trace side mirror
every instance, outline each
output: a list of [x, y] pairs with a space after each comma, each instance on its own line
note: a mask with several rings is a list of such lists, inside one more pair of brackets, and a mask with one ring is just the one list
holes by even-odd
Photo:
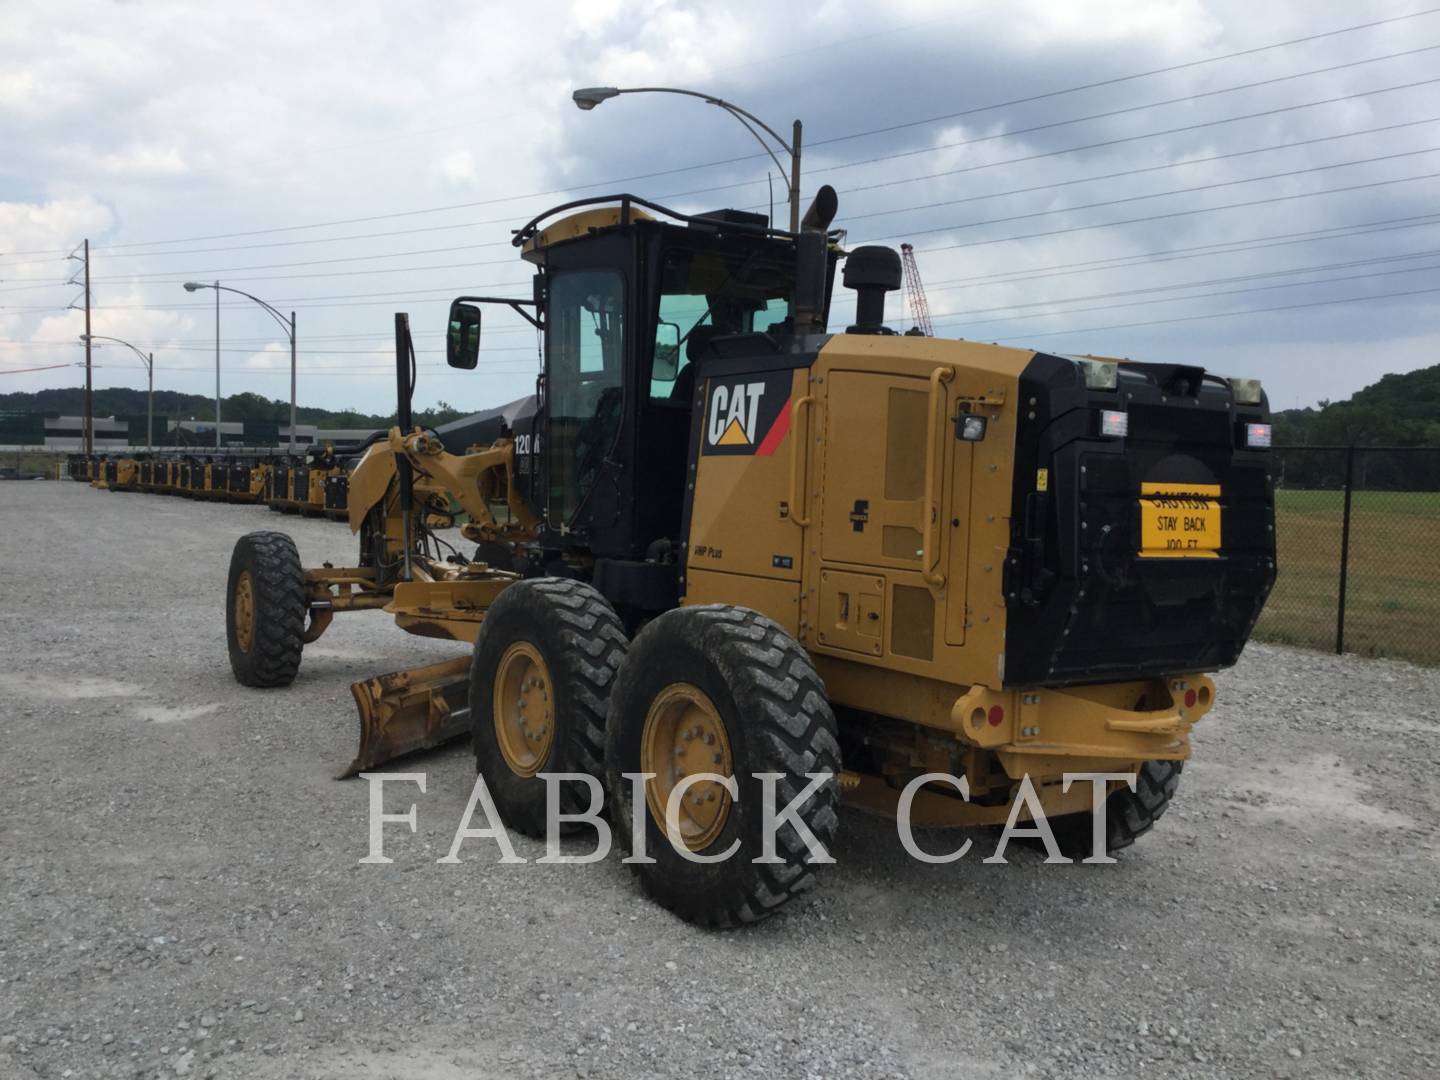
[[660, 382], [673, 382], [677, 377], [680, 364], [681, 345], [679, 328], [677, 324], [661, 322], [657, 324], [654, 353], [654, 359], [651, 376], [652, 380]]
[[481, 329], [481, 309], [477, 306], [458, 300], [451, 304], [447, 337], [447, 364], [454, 368], [469, 370], [477, 367]]

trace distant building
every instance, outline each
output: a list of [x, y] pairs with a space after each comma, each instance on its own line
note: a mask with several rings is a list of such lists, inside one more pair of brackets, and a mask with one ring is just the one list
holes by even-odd
[[[10, 448], [42, 449], [65, 452], [84, 450], [83, 418], [79, 416], [51, 416], [19, 413], [0, 415], [0, 446]], [[188, 420], [176, 421], [158, 415], [153, 418], [153, 445], [158, 449], [215, 448], [215, 421]], [[108, 454], [145, 447], [147, 419], [142, 415], [138, 417], [95, 417], [93, 421], [94, 450]], [[251, 421], [221, 423], [222, 448], [288, 448], [290, 426]], [[296, 449], [325, 444], [350, 444], [363, 442], [375, 433], [375, 429], [332, 429], [311, 425], [296, 425]]]
[[[67, 451], [84, 450], [84, 417], [78, 416], [44, 417], [44, 448], [48, 450]], [[94, 417], [92, 421], [93, 447], [98, 451], [128, 450], [130, 446], [129, 421], [112, 418]]]

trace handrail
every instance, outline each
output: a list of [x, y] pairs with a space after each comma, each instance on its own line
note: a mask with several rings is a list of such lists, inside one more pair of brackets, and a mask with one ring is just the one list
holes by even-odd
[[938, 511], [940, 497], [937, 488], [944, 475], [943, 461], [936, 462], [938, 437], [937, 404], [944, 405], [944, 385], [954, 377], [954, 369], [949, 367], [936, 367], [929, 378], [925, 476], [922, 529], [921, 566], [923, 579], [934, 590], [941, 590], [946, 582], [946, 575], [932, 569], [939, 561], [940, 541]]
[[800, 433], [799, 420], [802, 409], [814, 408], [815, 398], [809, 394], [797, 399], [791, 406], [789, 480], [789, 518], [797, 525], [803, 528], [811, 526], [811, 520], [803, 509], [804, 504], [803, 500], [808, 497], [808, 491], [799, 491], [799, 475], [801, 456], [808, 442], [808, 428], [803, 439]]
[[568, 202], [551, 208], [536, 216], [514, 232], [512, 243], [514, 247], [521, 247], [540, 231], [540, 223], [555, 214], [581, 207], [620, 202], [623, 208], [639, 206], [686, 224], [698, 224], [769, 237], [792, 238], [796, 235], [788, 231], [743, 222], [723, 221], [710, 217], [684, 214], [640, 197], [624, 193], [589, 197]]

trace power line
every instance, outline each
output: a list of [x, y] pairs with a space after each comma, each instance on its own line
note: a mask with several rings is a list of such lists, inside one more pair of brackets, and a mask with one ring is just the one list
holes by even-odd
[[[1376, 257], [1350, 261], [1251, 273], [1140, 288], [995, 306], [942, 313], [946, 316], [969, 315], [1043, 307], [1059, 304], [1181, 290], [1244, 281], [1317, 273], [1333, 270], [1385, 264], [1424, 258], [1440, 257], [1440, 249], [1406, 254]], [[930, 290], [934, 292], [945, 292], [954, 290], [942, 288]], [[1297, 286], [1313, 282], [1296, 282]]]
[[[1101, 175], [1049, 185], [972, 197], [982, 199], [1070, 185], [1210, 162], [1408, 128], [1438, 121], [1440, 116], [1421, 119], [1261, 147]], [[129, 258], [216, 253], [348, 242], [354, 240], [385, 238], [441, 231], [454, 231], [515, 221], [514, 215], [486, 220], [331, 237], [310, 238], [255, 244], [232, 245], [212, 248], [186, 249], [138, 254]], [[970, 170], [962, 168], [876, 184], [847, 188], [849, 194], [946, 177]], [[656, 201], [738, 186], [748, 186], [759, 181], [735, 185], [723, 185], [719, 188], [657, 195]], [[502, 246], [509, 240], [472, 245], [476, 247]], [[36, 285], [23, 288], [45, 288], [51, 285]], [[108, 252], [111, 248], [96, 248], [98, 252]], [[1001, 163], [988, 163], [987, 168]]]
[[[1248, 178], [1215, 182], [1191, 187], [1124, 197], [1120, 198], [1001, 217], [911, 231], [907, 235], [921, 235], [958, 230], [1086, 210], [1127, 204], [1176, 195], [1189, 194], [1302, 175], [1440, 152], [1440, 146], [1421, 149], [1294, 170]], [[937, 203], [898, 211], [886, 211], [885, 214], [930, 209], [950, 204]], [[881, 216], [877, 214], [859, 217]]]
[[[1422, 224], [1394, 225], [1335, 235], [1333, 230], [1319, 230], [1326, 235], [1300, 234], [1277, 234], [1282, 237], [1292, 235], [1297, 239], [1282, 239], [1267, 243], [1253, 243], [1246, 246], [1205, 245], [1194, 248], [1171, 249], [1185, 254], [1157, 253], [1115, 257], [1111, 259], [1060, 264], [1054, 269], [1038, 271], [1013, 271], [998, 275], [984, 275], [939, 281], [931, 291], [946, 292], [963, 289], [1008, 286], [1046, 278], [1070, 276], [1079, 273], [1146, 268], [1160, 263], [1231, 254], [1331, 239], [1345, 239], [1351, 236], [1398, 229], [1440, 226], [1440, 215], [1428, 215], [1435, 219]], [[1397, 255], [1373, 260], [1364, 260], [1313, 268], [1318, 270], [1378, 261], [1400, 260], [1416, 256]], [[1257, 273], [1250, 277], [1261, 277], [1281, 274], [1310, 272], [1304, 269]], [[832, 309], [853, 302], [853, 297], [847, 295], [835, 297]], [[1229, 245], [1241, 244], [1241, 241], [1230, 241]], [[1169, 257], [1151, 257], [1164, 254]], [[1244, 280], [1243, 276], [1232, 280]], [[1233, 279], [1212, 279], [1216, 281]]]
[[[858, 214], [847, 215], [846, 222], [904, 213], [1052, 190], [1105, 180], [1116, 179], [1248, 156], [1271, 151], [1315, 144], [1420, 125], [1440, 121], [1440, 116], [1355, 132], [1318, 137], [1301, 141], [1177, 161], [1022, 188], [1012, 188], [954, 199]], [[1389, 160], [1389, 157], [1375, 157], [1354, 162], [1344, 162], [1300, 171], [1312, 171], [1380, 160]], [[1294, 171], [1233, 181], [1229, 183], [1245, 183], [1298, 174]], [[1175, 192], [1206, 190], [1202, 187]], [[1423, 150], [1406, 152], [1410, 154], [1431, 152]], [[1402, 153], [1390, 157], [1407, 156]]]
[[[1195, 256], [1231, 253], [1212, 249], [1231, 248], [1240, 251], [1341, 237], [1331, 235], [1338, 233], [1365, 234], [1440, 222], [1426, 221], [1440, 214], [1424, 214], [1413, 216], [1375, 220], [1314, 230], [1269, 235], [1184, 248], [1169, 249], [1081, 262], [1053, 265], [1042, 271], [1035, 271], [1031, 268], [993, 273], [966, 279], [948, 279], [935, 285], [947, 285], [959, 280], [981, 282], [1022, 275], [1026, 278], [1051, 276], [1068, 269], [1098, 267], [1113, 263], [1156, 262], [1172, 261], [1177, 257], [1191, 257], [1188, 253], [1201, 253]], [[404, 294], [390, 292], [294, 297], [276, 302], [322, 308], [330, 305], [311, 303], [318, 300], [383, 298], [402, 303], [408, 294], [431, 292], [456, 295], [467, 290], [517, 288], [528, 285], [529, 281], [510, 281], [455, 286], [449, 289], [409, 290]], [[177, 310], [193, 308], [212, 309], [212, 304], [178, 304], [142, 305], [115, 304], [104, 306], [109, 310]], [[247, 303], [222, 304], [226, 308], [250, 308]], [[293, 275], [292, 278], [327, 277], [323, 275]], [[54, 310], [48, 307], [11, 310]], [[1259, 243], [1262, 241], [1281, 241], [1285, 243]], [[1242, 244], [1256, 247], [1234, 247]]]
[[[967, 320], [959, 325], [970, 326], [1014, 322], [1018, 320], [1041, 318], [1051, 318], [1095, 311], [1148, 306], [1167, 303], [1178, 303], [1225, 296], [1245, 295], [1283, 289], [1304, 288], [1319, 285], [1440, 270], [1440, 263], [1426, 266], [1340, 276], [1301, 282], [1290, 282], [1228, 290], [1218, 290], [1186, 296], [1165, 297], [1076, 308], [1060, 311], [977, 320]], [[1145, 294], [1153, 290], [1135, 290], [1130, 293], [1112, 294], [1117, 296]], [[948, 312], [943, 315], [947, 319], [968, 314], [964, 312]], [[1004, 310], [999, 307], [979, 310]], [[1027, 304], [1018, 307], [1032, 307], [1037, 305]], [[1065, 303], [1070, 301], [1059, 300], [1054, 303]], [[957, 325], [952, 321], [944, 325]]]
[[[1009, 164], [1015, 164], [1189, 131], [1260, 118], [1433, 84], [1440, 81], [1439, 77], [1364, 91], [1311, 102], [1307, 102], [1132, 136], [1128, 136], [949, 171], [940, 175], [951, 175]], [[244, 274], [257, 270], [311, 266], [397, 257], [401, 255], [419, 255], [472, 250], [476, 248], [507, 245], [510, 241], [497, 241], [400, 253], [388, 253], [332, 259], [183, 271], [170, 271], [133, 275], [128, 280], [193, 277], [223, 274], [229, 275]], [[1033, 129], [1023, 129], [933, 147], [831, 166], [810, 171], [822, 172], [908, 157], [1017, 135]], [[342, 271], [328, 271], [322, 274], [288, 275], [283, 277], [352, 275], [384, 273], [417, 272], [443, 268], [469, 268], [494, 265], [513, 265], [514, 258], [484, 260], [433, 267], [413, 267]], [[866, 190], [893, 185], [898, 182], [870, 185]], [[282, 275], [264, 276], [262, 280], [282, 280]]]
[[[1142, 110], [1156, 105], [1147, 105], [1044, 124], [982, 136], [840, 164], [811, 169], [808, 174], [825, 173], [928, 154], [1070, 125]], [[1288, 106], [1248, 115], [1195, 124], [1180, 130], [1191, 130], [1328, 104], [1360, 97], [1409, 89], [1439, 81], [1436, 77], [1404, 84]], [[1154, 137], [1148, 135], [1117, 139], [1102, 145], [1111, 145], [1140, 138]], [[1440, 49], [1440, 45], [1427, 46], [1425, 50]], [[1183, 99], [1154, 104], [1170, 104]]]
[[[1101, 259], [1050, 265], [1043, 269], [1026, 268], [940, 281], [934, 285], [938, 292], [946, 286], [968, 283], [978, 286], [1066, 275], [1093, 269], [1102, 271], [1197, 258], [1228, 255], [1274, 247], [1367, 235], [1374, 233], [1440, 225], [1440, 214], [1423, 214], [1366, 221], [1311, 230], [1255, 236], [1208, 244], [1140, 252]], [[379, 306], [313, 303], [320, 300], [379, 297], [390, 303], [405, 303], [405, 295], [392, 293], [372, 293], [288, 298], [276, 302], [301, 308], [321, 309], [348, 306]], [[114, 304], [102, 306], [101, 310], [170, 310], [199, 307], [209, 310], [213, 305], [197, 304]], [[456, 294], [470, 289], [520, 287], [527, 282], [496, 282], [483, 285], [457, 286], [441, 293]], [[529, 327], [501, 327], [490, 332], [534, 332]], [[846, 294], [838, 292], [833, 304], [843, 305], [852, 299]], [[52, 307], [14, 308], [10, 310], [44, 311], [60, 310]], [[248, 309], [250, 305], [237, 303], [222, 306]]]
[[[747, 155], [567, 187], [421, 209], [254, 230], [147, 241], [134, 241], [108, 245], [106, 251], [256, 235], [363, 223], [512, 202], [603, 187], [761, 159], [764, 154]], [[1162, 68], [1150, 70], [937, 116], [809, 142], [814, 146], [861, 138], [1097, 88], [1331, 37], [1437, 13], [1438, 7], [1404, 14]], [[1402, 57], [1439, 47], [1433, 45], [1203, 92], [1088, 117], [1077, 118], [1010, 133], [1017, 134], [1188, 101]], [[48, 255], [52, 249], [6, 253], [13, 255]]]
[[942, 286], [970, 283], [967, 287], [1002, 285], [1093, 270], [1128, 269], [1168, 262], [1246, 252], [1274, 247], [1367, 235], [1372, 233], [1440, 225], [1440, 213], [1388, 219], [1289, 233], [1285, 233], [1181, 248], [1165, 249], [1099, 259], [1052, 265], [1040, 270], [1030, 268], [946, 280], [935, 284]]
[[[165, 342], [148, 344], [146, 348], [158, 351], [199, 352], [212, 354], [216, 351], [213, 341], [207, 344], [199, 341], [188, 343]], [[326, 348], [319, 351], [324, 356], [347, 355], [375, 356], [393, 353], [393, 347], [388, 350], [378, 343], [374, 348]], [[0, 342], [0, 348], [67, 349], [79, 348], [77, 344], [69, 342], [25, 341]], [[220, 352], [248, 356], [263, 352], [263, 348], [236, 348], [222, 345]], [[505, 346], [491, 349], [486, 352], [519, 352], [534, 356], [536, 350], [529, 346]], [[417, 349], [417, 353], [439, 355], [446, 350], [433, 348], [429, 349]], [[287, 365], [284, 373], [289, 374]]]
[[[192, 278], [223, 274], [232, 275], [267, 269], [284, 269], [311, 266], [326, 266], [344, 263], [369, 261], [375, 259], [415, 256], [429, 254], [471, 250], [478, 247], [497, 246], [489, 244], [472, 244], [401, 252], [348, 256], [319, 260], [307, 260], [287, 263], [265, 264], [257, 264], [245, 267], [211, 268], [182, 271], [167, 271], [164, 276], [178, 278], [185, 277]], [[1319, 166], [1304, 170], [1297, 170], [1287, 173], [1275, 174], [1276, 177], [1293, 175], [1373, 161], [1386, 160], [1433, 151], [1428, 149], [1368, 159], [1364, 159], [1351, 163], [1342, 163], [1335, 165]], [[977, 225], [1018, 219], [1039, 215], [1020, 215], [1010, 218], [989, 219], [960, 226], [950, 226], [926, 230], [917, 233], [912, 230], [909, 235], [949, 231], [953, 228], [968, 228]], [[508, 258], [501, 260], [483, 260], [461, 265], [471, 266], [504, 265], [513, 265], [514, 259]], [[876, 216], [880, 213], [898, 213], [906, 210], [930, 208], [925, 206], [901, 208], [869, 215], [858, 215], [855, 219], [871, 216]], [[1110, 205], [1142, 198], [1148, 198], [1157, 196], [1137, 196], [1127, 200], [1117, 200], [1111, 203], [1098, 203], [1093, 206]], [[1228, 181], [1214, 186], [1222, 186], [1253, 182], [1254, 180]], [[158, 275], [135, 275], [134, 280]], [[1424, 81], [1428, 83], [1440, 82], [1440, 78]], [[1057, 213], [1065, 210], [1045, 211], [1045, 213]], [[423, 270], [429, 268], [410, 268], [414, 270]], [[499, 244], [509, 244], [507, 240]], [[1203, 190], [1199, 188], [1191, 190]], [[961, 202], [967, 200], [955, 200]]]
[[[1045, 237], [1195, 215], [1337, 194], [1436, 178], [1440, 173], [1430, 173], [1409, 177], [1398, 178], [1312, 192], [1299, 193], [1196, 209], [1178, 211], [1136, 218], [974, 241], [923, 249], [921, 253], [957, 249]], [[950, 229], [935, 229], [910, 232], [896, 236], [875, 238], [877, 240], [894, 239], [926, 232], [944, 232]]]
[[[1347, 304], [1433, 294], [1440, 292], [1440, 288], [1427, 289], [1334, 299], [1264, 308], [1256, 308], [1130, 323], [1027, 334], [1025, 340], [1036, 338], [1170, 324], [1194, 321], [1202, 321], [1242, 316]], [[1022, 339], [1016, 336], [997, 340], [1013, 341]]]
[[[1207, 58], [1098, 81], [1074, 87], [1027, 96], [914, 121], [909, 121], [854, 134], [810, 141], [809, 146], [826, 145], [841, 141], [902, 130], [1038, 101], [1081, 91], [1116, 85], [1155, 75], [1164, 74], [1289, 46], [1318, 40], [1356, 31], [1436, 13], [1440, 8], [1431, 8], [1389, 18]], [[1314, 73], [1308, 72], [1252, 84], [1257, 86]], [[1229, 90], [1216, 90], [1207, 93], [1223, 93]], [[1361, 64], [1373, 61], [1356, 61]], [[1176, 101], [1193, 99], [1181, 98]]]
[[7, 374], [17, 374], [44, 371], [67, 367], [78, 366], [82, 365], [67, 363], [15, 369], [0, 368], [0, 375]]
[[[1003, 311], [1011, 311], [1170, 292], [1277, 277], [1320, 273], [1332, 270], [1358, 268], [1440, 256], [1438, 249], [1405, 254], [1294, 268], [1078, 296], [1066, 297], [940, 313], [937, 317], [951, 319]], [[1193, 296], [1178, 296], [1126, 304], [1114, 304], [1052, 312], [1037, 317], [1047, 317], [1154, 303], [1177, 302], [1219, 296], [1293, 288], [1440, 269], [1440, 264], [1365, 274], [1352, 275], [1204, 293]], [[182, 339], [165, 342], [136, 343], [156, 350], [210, 352], [214, 346], [206, 342]], [[323, 349], [324, 355], [382, 355], [387, 352], [382, 335], [367, 338], [378, 343], [371, 349]], [[37, 347], [41, 348], [74, 347], [72, 343], [11, 341], [0, 344], [13, 348]], [[965, 323], [970, 326], [993, 322], [1009, 322], [1032, 316], [1021, 315]], [[246, 355], [256, 353], [256, 349], [224, 347], [221, 352]], [[533, 352], [529, 347], [491, 348], [489, 352]], [[441, 336], [445, 331], [421, 332], [427, 336]], [[421, 349], [421, 353], [440, 353], [438, 349]]]

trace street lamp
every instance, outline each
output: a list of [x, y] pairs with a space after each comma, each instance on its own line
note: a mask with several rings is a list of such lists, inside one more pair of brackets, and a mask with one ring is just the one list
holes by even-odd
[[208, 288], [216, 290], [216, 447], [221, 447], [220, 425], [221, 421], [220, 373], [219, 292], [227, 291], [246, 297], [262, 307], [286, 330], [289, 339], [291, 367], [289, 449], [292, 455], [295, 451], [296, 431], [296, 318], [293, 310], [287, 319], [272, 305], [253, 295], [232, 287], [223, 286], [217, 281], [212, 284], [192, 282], [185, 282], [183, 288], [189, 292]]
[[695, 97], [723, 109], [737, 119], [760, 143], [784, 178], [786, 170], [772, 148], [755, 128], [766, 132], [782, 150], [790, 156], [789, 185], [790, 230], [793, 234], [799, 231], [800, 217], [800, 178], [802, 127], [800, 119], [794, 120], [792, 141], [788, 143], [774, 130], [754, 115], [736, 105], [715, 96], [691, 90], [665, 87], [639, 87], [635, 88], [592, 87], [575, 90], [571, 98], [582, 111], [590, 111], [602, 102], [623, 94], [636, 93], [669, 93]]
[[147, 354], [132, 344], [121, 339], [103, 335], [83, 334], [79, 337], [83, 342], [108, 341], [125, 346], [133, 351], [144, 362], [147, 372], [148, 383], [147, 404], [147, 436], [146, 447], [147, 451], [153, 450], [153, 353]]

